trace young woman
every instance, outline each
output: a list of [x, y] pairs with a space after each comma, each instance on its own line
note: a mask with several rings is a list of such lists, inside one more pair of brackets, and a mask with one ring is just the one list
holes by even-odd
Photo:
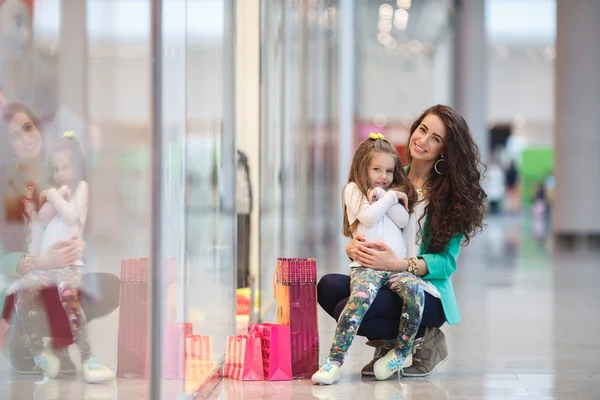
[[[393, 272], [407, 271], [411, 267], [415, 274], [433, 285], [440, 294], [439, 298], [425, 292], [422, 318], [414, 345], [413, 365], [400, 372], [405, 376], [427, 376], [448, 357], [444, 334], [439, 329], [444, 323], [455, 324], [461, 320], [450, 277], [455, 272], [461, 245], [467, 245], [473, 236], [481, 231], [486, 213], [486, 195], [481, 185], [482, 167], [478, 148], [463, 117], [450, 107], [437, 105], [426, 110], [412, 125], [408, 145], [410, 165], [407, 169], [408, 176], [417, 190], [419, 198], [415, 207], [418, 223], [417, 244], [420, 248], [415, 267], [409, 259], [397, 257], [392, 249], [384, 243], [373, 243], [360, 236], [354, 237], [346, 248], [349, 257], [364, 267]], [[368, 337], [370, 346], [376, 347], [374, 359], [362, 369], [362, 375], [374, 375], [373, 367], [376, 361], [395, 347], [395, 340], [389, 340], [397, 335], [404, 301], [395, 293], [384, 287], [378, 294], [362, 322], [357, 334]], [[350, 279], [347, 275], [329, 274], [321, 279], [318, 286], [318, 301], [325, 311], [337, 320], [350, 295]]]

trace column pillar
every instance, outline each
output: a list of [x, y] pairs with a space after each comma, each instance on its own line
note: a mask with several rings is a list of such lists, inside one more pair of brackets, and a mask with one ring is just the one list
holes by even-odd
[[[260, 237], [259, 233], [260, 211], [260, 186], [259, 182], [260, 172], [260, 61], [260, 0], [245, 0], [237, 2], [236, 67], [236, 109], [237, 145], [238, 149], [246, 154], [250, 173], [250, 183], [252, 190], [252, 206], [250, 226], [250, 256], [249, 265], [250, 275], [257, 279], [260, 272]], [[244, 233], [238, 232], [238, 236]]]
[[593, 0], [579, 0], [575, 1], [557, 0], [557, 34], [556, 43], [557, 57], [555, 63], [555, 136], [554, 140], [555, 158], [554, 175], [556, 179], [553, 219], [554, 232], [559, 238], [578, 237], [592, 238], [597, 240], [600, 234], [600, 213], [598, 209], [600, 194], [600, 130], [598, 123], [598, 106], [600, 102], [600, 81], [597, 77], [597, 72], [600, 68], [600, 47], [597, 42], [600, 32], [600, 26], [597, 22], [600, 15], [600, 2]]
[[[338, 63], [339, 85], [339, 100], [338, 125], [339, 129], [337, 146], [338, 150], [338, 193], [342, 193], [342, 189], [347, 183], [349, 167], [352, 160], [354, 146], [355, 128], [354, 124], [355, 116], [355, 100], [356, 78], [355, 66], [356, 60], [355, 52], [356, 44], [355, 38], [356, 26], [355, 20], [356, 0], [347, 0], [340, 2], [338, 24], [339, 22], [339, 59]], [[345, 249], [346, 241], [340, 239], [338, 249], [338, 260], [347, 260]], [[343, 221], [342, 208], [338, 207], [337, 221]]]
[[489, 134], [486, 124], [487, 106], [487, 59], [485, 25], [485, 2], [480, 0], [459, 0], [456, 7], [455, 32], [455, 41], [456, 50], [454, 58], [455, 62], [455, 69], [454, 106], [464, 117], [469, 125], [474, 139], [478, 145], [484, 161], [488, 159], [489, 153]]
[[[69, 110], [83, 120], [87, 122], [88, 110], [87, 94], [88, 84], [87, 80], [88, 74], [88, 43], [87, 20], [87, 2], [79, 0], [61, 0], [61, 20], [59, 42], [58, 75], [59, 81], [59, 105]], [[87, 138], [89, 132], [78, 132], [83, 139]], [[83, 124], [83, 130], [87, 130], [87, 124]]]

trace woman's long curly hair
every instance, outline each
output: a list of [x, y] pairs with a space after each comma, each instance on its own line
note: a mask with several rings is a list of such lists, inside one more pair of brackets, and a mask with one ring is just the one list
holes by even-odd
[[[349, 174], [348, 183], [354, 182], [360, 190], [362, 195], [366, 197], [367, 193], [370, 188], [368, 182], [368, 169], [374, 154], [379, 153], [387, 154], [393, 157], [395, 161], [395, 165], [392, 182], [390, 186], [390, 190], [396, 190], [404, 192], [408, 198], [409, 212], [412, 212], [412, 208], [418, 197], [415, 189], [402, 166], [400, 155], [394, 146], [385, 139], [380, 138], [376, 139], [368, 138], [359, 144], [352, 161]], [[343, 235], [351, 238], [359, 223], [358, 219], [351, 226], [348, 220], [346, 212], [346, 205], [342, 197], [343, 215]]]
[[[424, 187], [428, 203], [425, 212], [427, 219], [423, 233], [425, 238], [431, 238], [427, 250], [431, 253], [440, 253], [455, 235], [464, 235], [464, 244], [467, 245], [474, 236], [483, 230], [487, 209], [485, 204], [487, 196], [481, 185], [481, 181], [485, 168], [480, 156], [479, 149], [473, 139], [468, 125], [463, 117], [449, 106], [437, 105], [425, 110], [422, 114], [412, 125], [409, 140], [427, 115], [431, 114], [440, 118], [446, 127], [446, 136], [443, 152], [445, 161], [438, 164], [439, 174], [433, 169]], [[413, 161], [409, 151], [409, 162]]]

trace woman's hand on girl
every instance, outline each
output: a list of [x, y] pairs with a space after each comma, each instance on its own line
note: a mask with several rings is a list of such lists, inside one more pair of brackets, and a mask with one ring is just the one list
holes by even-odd
[[44, 256], [40, 257], [39, 262], [35, 265], [41, 269], [50, 269], [64, 267], [72, 265], [78, 260], [82, 258], [85, 242], [81, 239], [77, 237], [73, 237], [73, 238], [56, 242], [48, 251]]
[[402, 271], [402, 260], [397, 258], [392, 249], [384, 243], [363, 242], [354, 251], [354, 260], [360, 263], [364, 267], [380, 270], [389, 271]]
[[354, 252], [356, 248], [366, 241], [366, 239], [364, 235], [356, 235], [346, 246], [346, 253], [349, 258], [353, 260], [354, 258]]

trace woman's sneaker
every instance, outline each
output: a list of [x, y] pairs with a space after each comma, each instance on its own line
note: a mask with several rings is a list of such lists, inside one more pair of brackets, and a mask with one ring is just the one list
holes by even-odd
[[51, 378], [56, 378], [60, 371], [60, 360], [48, 349], [44, 349], [41, 355], [34, 357], [35, 364], [42, 369], [44, 376]]
[[312, 377], [313, 382], [326, 385], [330, 385], [336, 382], [340, 379], [340, 367], [336, 364], [331, 363], [328, 357], [326, 357], [325, 362], [321, 367]]
[[377, 380], [386, 380], [396, 373], [401, 370], [404, 362], [404, 358], [398, 358], [396, 355], [396, 351], [397, 350], [393, 349], [388, 352], [388, 354], [377, 361], [374, 365], [374, 373]]
[[83, 365], [83, 371], [84, 381], [87, 383], [100, 383], [113, 381], [116, 379], [114, 372], [104, 365], [100, 363], [96, 357], [90, 357]]
[[406, 377], [424, 377], [429, 375], [435, 371], [441, 364], [449, 358], [449, 354], [444, 333], [438, 328], [428, 328], [424, 336], [421, 340], [415, 340], [413, 347], [413, 364], [402, 371], [402, 375]]

